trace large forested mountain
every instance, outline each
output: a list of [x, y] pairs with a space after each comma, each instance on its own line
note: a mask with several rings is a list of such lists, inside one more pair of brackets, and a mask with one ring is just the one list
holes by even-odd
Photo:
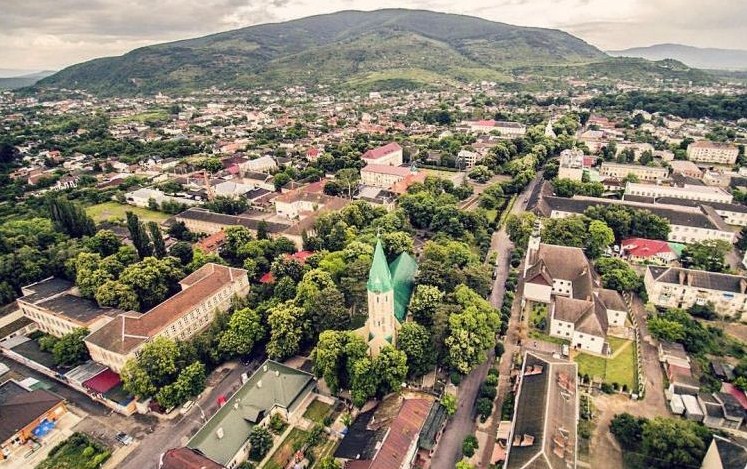
[[571, 35], [557, 30], [513, 26], [473, 17], [418, 10], [387, 9], [370, 12], [346, 11], [280, 23], [258, 25], [199, 38], [140, 48], [121, 56], [97, 59], [69, 67], [42, 81], [39, 85], [85, 89], [104, 94], [129, 94], [164, 90], [183, 91], [209, 86], [250, 88], [254, 86], [321, 83], [334, 85], [367, 86], [374, 84], [389, 86], [504, 78], [506, 73], [516, 67], [580, 64], [604, 60], [607, 56], [598, 49]]

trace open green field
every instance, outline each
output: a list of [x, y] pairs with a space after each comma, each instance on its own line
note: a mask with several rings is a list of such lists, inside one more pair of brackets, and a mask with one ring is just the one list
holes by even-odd
[[285, 468], [290, 459], [296, 451], [302, 445], [304, 440], [308, 437], [309, 433], [298, 428], [293, 428], [284, 440], [279, 444], [277, 449], [272, 456], [263, 467], [266, 469], [281, 469]]
[[164, 213], [120, 203], [113, 201], [103, 203], [91, 206], [86, 209], [87, 214], [93, 218], [95, 222], [110, 221], [122, 221], [126, 220], [125, 212], [130, 211], [136, 214], [143, 221], [155, 221], [160, 223], [169, 218], [169, 215]]
[[322, 423], [325, 417], [330, 413], [332, 409], [330, 405], [315, 399], [307, 408], [303, 416], [308, 419], [317, 423]]
[[609, 384], [616, 383], [621, 386], [626, 385], [629, 390], [636, 390], [636, 381], [635, 372], [636, 368], [635, 345], [633, 341], [610, 337], [609, 336], [608, 341], [613, 350], [613, 354], [611, 358], [604, 358], [583, 353], [579, 353], [574, 357], [574, 361], [579, 365], [579, 375], [588, 375], [593, 378], [600, 379]]
[[132, 115], [113, 118], [111, 121], [114, 123], [123, 123], [136, 122], [148, 124], [158, 122], [163, 122], [168, 120], [169, 116], [168, 112], [164, 109], [156, 109]]

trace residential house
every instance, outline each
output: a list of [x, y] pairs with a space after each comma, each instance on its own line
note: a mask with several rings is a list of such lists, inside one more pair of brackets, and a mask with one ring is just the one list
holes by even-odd
[[641, 238], [629, 238], [624, 240], [620, 244], [620, 255], [632, 262], [641, 263], [653, 263], [666, 265], [678, 259], [683, 246], [676, 243], [671, 243], [666, 241]]
[[[44, 389], [30, 389], [13, 380], [10, 380], [0, 384], [0, 460], [9, 458], [15, 449], [23, 445], [37, 434], [48, 431], [68, 411], [62, 398]], [[23, 461], [16, 462], [23, 465]]]

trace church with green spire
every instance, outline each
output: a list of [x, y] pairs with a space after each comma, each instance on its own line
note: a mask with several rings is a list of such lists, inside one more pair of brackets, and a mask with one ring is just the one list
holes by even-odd
[[414, 279], [417, 268], [416, 260], [409, 254], [403, 251], [393, 262], [388, 263], [380, 240], [377, 241], [367, 283], [368, 305], [368, 317], [365, 325], [356, 331], [367, 340], [370, 355], [375, 356], [387, 345], [396, 345], [397, 333], [406, 318], [407, 310], [414, 286]]

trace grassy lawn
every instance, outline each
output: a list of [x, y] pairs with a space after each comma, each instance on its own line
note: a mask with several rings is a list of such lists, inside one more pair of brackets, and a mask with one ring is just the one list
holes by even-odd
[[285, 439], [279, 445], [277, 449], [272, 456], [264, 466], [264, 469], [283, 469], [287, 464], [295, 452], [300, 448], [304, 441], [308, 436], [308, 432], [305, 431], [298, 428], [293, 428]]
[[86, 435], [81, 433], [74, 433], [71, 437], [55, 446], [50, 452], [47, 458], [38, 465], [36, 469], [95, 469], [100, 467], [111, 455], [111, 451], [102, 445], [94, 441]]
[[164, 213], [120, 203], [113, 201], [103, 203], [91, 206], [86, 209], [87, 214], [93, 218], [96, 222], [109, 221], [124, 221], [126, 218], [125, 212], [130, 211], [138, 215], [141, 221], [155, 221], [160, 223], [169, 218], [169, 215]]
[[322, 423], [325, 417], [331, 412], [332, 408], [330, 405], [315, 399], [307, 408], [303, 416], [308, 419], [317, 423]]
[[128, 116], [117, 117], [112, 119], [112, 123], [127, 123], [131, 122], [148, 123], [162, 122], [168, 120], [169, 116], [168, 112], [164, 109], [156, 109]]
[[[614, 338], [608, 338], [613, 351], [613, 358], [609, 359], [581, 353], [577, 354], [574, 359], [579, 366], [579, 375], [588, 375], [594, 378], [601, 379], [608, 384], [617, 383], [621, 386], [627, 384], [628, 390], [636, 390], [635, 368], [636, 370], [635, 347], [633, 342], [622, 339]], [[615, 355], [618, 350], [622, 350], [619, 354]]]
[[313, 449], [313, 452], [315, 456], [315, 462], [311, 467], [313, 468], [318, 467], [320, 461], [325, 457], [332, 456], [337, 446], [337, 441], [331, 438], [326, 440], [321, 444]]
[[486, 215], [489, 223], [494, 223], [498, 215], [498, 211], [494, 209], [491, 209], [486, 211]]

